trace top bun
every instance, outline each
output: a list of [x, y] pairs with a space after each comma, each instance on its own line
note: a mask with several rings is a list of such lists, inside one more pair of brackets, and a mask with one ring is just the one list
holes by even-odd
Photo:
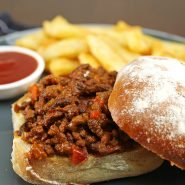
[[109, 99], [109, 109], [114, 120], [122, 130], [137, 142], [147, 149], [157, 154], [161, 157], [168, 160], [173, 164], [185, 170], [185, 65], [181, 63], [177, 60], [163, 57], [147, 56], [138, 59], [129, 64], [119, 72], [112, 92]]

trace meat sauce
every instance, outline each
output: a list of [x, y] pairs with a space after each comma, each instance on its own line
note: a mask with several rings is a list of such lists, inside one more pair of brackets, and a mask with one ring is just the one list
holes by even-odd
[[36, 60], [32, 57], [28, 55], [17, 52], [4, 52], [0, 53], [0, 85], [15, 82], [24, 78], [28, 76], [36, 70], [38, 64]]
[[76, 165], [87, 159], [89, 154], [97, 156], [102, 156], [117, 152], [126, 151], [132, 148], [135, 144], [126, 134], [119, 129], [112, 119], [108, 107], [108, 99], [115, 81], [116, 76], [116, 72], [107, 72], [102, 68], [94, 69], [87, 65], [82, 65], [67, 76], [56, 77], [52, 75], [47, 76], [41, 79], [39, 83], [32, 86], [27, 96], [30, 97], [31, 101], [22, 103], [22, 106], [15, 105], [15, 112], [22, 112], [25, 118], [25, 122], [18, 132], [22, 139], [33, 145], [28, 155], [29, 160], [38, 159], [42, 159], [48, 156], [56, 155], [63, 156], [67, 156], [71, 158], [71, 162]]

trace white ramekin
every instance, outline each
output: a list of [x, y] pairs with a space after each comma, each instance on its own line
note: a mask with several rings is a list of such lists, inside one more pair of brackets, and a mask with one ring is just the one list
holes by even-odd
[[22, 79], [15, 82], [0, 85], [0, 100], [12, 98], [21, 94], [27, 90], [29, 86], [37, 81], [40, 77], [44, 70], [45, 64], [45, 63], [42, 57], [37, 53], [31, 50], [20, 47], [14, 46], [0, 46], [0, 53], [3, 52], [16, 52], [28, 55], [32, 57], [36, 60], [38, 64], [36, 70], [28, 76]]

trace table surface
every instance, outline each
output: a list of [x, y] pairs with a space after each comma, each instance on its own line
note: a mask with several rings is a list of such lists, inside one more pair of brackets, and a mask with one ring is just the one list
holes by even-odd
[[113, 0], [115, 1], [107, 0], [92, 0], [94, 1], [80, 0], [76, 1], [72, 0], [54, 0], [56, 1], [48, 0], [27, 1], [23, 0], [0, 0], [0, 11], [5, 11], [10, 13], [15, 20], [22, 23], [32, 25], [40, 25], [46, 19], [50, 19], [57, 15], [62, 15], [74, 23], [107, 23], [111, 24], [121, 19], [126, 21], [131, 24], [141, 25], [141, 26], [155, 29], [185, 36], [185, 25], [184, 23], [185, 13], [184, 9], [185, 5], [185, 1], [183, 0], [142, 0]]

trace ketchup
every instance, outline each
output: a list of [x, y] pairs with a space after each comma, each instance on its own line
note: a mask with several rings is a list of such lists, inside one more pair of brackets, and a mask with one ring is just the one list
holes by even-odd
[[37, 61], [31, 56], [17, 52], [4, 52], [0, 53], [0, 84], [6, 84], [10, 83], [15, 82], [24, 78], [28, 76], [33, 73], [36, 69], [38, 65]]

